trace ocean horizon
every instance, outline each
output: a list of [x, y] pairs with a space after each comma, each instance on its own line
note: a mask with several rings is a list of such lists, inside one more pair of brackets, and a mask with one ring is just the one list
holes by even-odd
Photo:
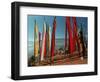
[[[33, 54], [34, 56], [33, 52], [34, 54], [34, 42], [32, 41], [28, 41], [27, 45], [28, 49], [27, 48], [28, 52], [28, 58], [30, 58]], [[57, 50], [61, 48], [64, 49], [65, 40], [63, 39], [56, 39], [55, 41], [56, 45], [55, 46], [55, 50]], [[42, 46], [42, 39], [40, 42], [40, 46]]]

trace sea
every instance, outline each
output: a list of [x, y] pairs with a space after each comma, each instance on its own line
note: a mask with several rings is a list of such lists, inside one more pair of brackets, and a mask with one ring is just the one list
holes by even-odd
[[[34, 55], [34, 42], [32, 41], [28, 41], [28, 50], [27, 48], [28, 52], [28, 58], [29, 58]], [[62, 39], [56, 39], [55, 42], [55, 49], [57, 50], [61, 48], [64, 49], [64, 44], [65, 42], [64, 41], [66, 40]], [[40, 45], [41, 43], [40, 47], [42, 44], [42, 41], [40, 41]]]

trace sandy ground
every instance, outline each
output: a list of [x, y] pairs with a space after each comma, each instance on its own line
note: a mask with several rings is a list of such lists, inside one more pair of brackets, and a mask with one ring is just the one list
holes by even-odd
[[85, 59], [80, 59], [82, 58], [78, 55], [74, 55], [70, 56], [66, 55], [60, 55], [62, 54], [54, 56], [53, 61], [54, 59], [53, 63], [51, 60], [50, 62], [50, 57], [43, 61], [41, 61], [38, 63], [33, 64], [35, 63], [33, 62], [31, 62], [31, 65], [34, 66], [41, 66], [54, 65], [70, 65], [83, 64], [87, 64], [88, 62], [87, 61], [87, 57], [83, 58]]

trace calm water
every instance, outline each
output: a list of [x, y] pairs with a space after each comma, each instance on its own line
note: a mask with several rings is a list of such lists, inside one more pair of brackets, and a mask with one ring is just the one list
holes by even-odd
[[[33, 52], [34, 53], [33, 49], [34, 51], [34, 45], [32, 44], [35, 44], [31, 41], [29, 41], [28, 44], [28, 58], [30, 58], [33, 54], [34, 56]], [[56, 39], [56, 43], [55, 41], [56, 45], [55, 49], [56, 48], [57, 49], [64, 48], [64, 42], [65, 44], [64, 39]], [[42, 42], [42, 41], [41, 40], [41, 42]]]

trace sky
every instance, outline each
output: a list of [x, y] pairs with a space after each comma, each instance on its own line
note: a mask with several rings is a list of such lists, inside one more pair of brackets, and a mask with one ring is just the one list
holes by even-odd
[[[36, 15], [38, 16], [34, 15], [28, 15], [27, 19], [28, 21], [28, 29], [27, 27], [28, 31], [28, 41], [34, 41], [34, 32], [35, 20], [36, 20], [38, 27], [39, 32], [41, 32], [42, 34], [43, 30], [43, 24], [45, 20], [45, 23], [49, 25], [51, 29], [53, 28], [53, 24], [54, 18], [55, 16], [47, 16], [43, 15], [45, 16], [41, 15]], [[66, 25], [65, 18], [64, 16], [56, 16], [56, 32], [55, 35], [57, 39], [61, 39], [59, 38], [63, 39], [62, 38], [64, 39], [65, 35], [65, 29]], [[82, 24], [83, 32], [86, 37], [87, 37], [88, 33], [88, 27], [87, 29], [88, 23], [88, 18], [86, 17], [76, 17], [77, 24], [79, 31], [81, 27], [81, 23]], [[71, 27], [73, 25], [72, 22], [72, 17], [71, 20]]]

